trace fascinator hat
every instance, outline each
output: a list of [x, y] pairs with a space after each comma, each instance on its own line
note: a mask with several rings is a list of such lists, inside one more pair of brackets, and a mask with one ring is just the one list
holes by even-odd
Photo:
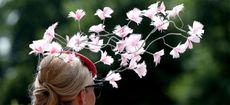
[[[76, 34], [72, 36], [65, 36], [65, 38], [55, 32], [56, 27], [58, 26], [58, 22], [55, 23], [48, 27], [44, 34], [42, 39], [36, 40], [32, 42], [29, 46], [32, 50], [29, 54], [34, 54], [38, 56], [45, 56], [49, 55], [58, 56], [62, 53], [65, 53], [69, 55], [67, 58], [63, 59], [66, 63], [73, 61], [77, 56], [92, 73], [94, 79], [99, 81], [104, 82], [108, 81], [114, 88], [118, 88], [117, 80], [118, 81], [122, 79], [120, 73], [126, 70], [131, 70], [135, 72], [140, 78], [144, 77], [147, 73], [147, 66], [145, 62], [142, 58], [143, 53], [144, 54], [152, 55], [153, 63], [156, 67], [161, 61], [161, 57], [165, 55], [165, 53], [169, 53], [173, 59], [177, 58], [188, 49], [192, 49], [194, 43], [200, 43], [200, 41], [204, 32], [203, 27], [204, 27], [199, 21], [193, 21], [193, 26], [187, 25], [185, 29], [182, 19], [180, 17], [180, 12], [184, 9], [184, 5], [182, 4], [177, 5], [170, 9], [166, 9], [164, 2], [157, 2], [152, 4], [144, 10], [142, 10], [135, 8], [127, 12], [125, 18], [128, 22], [125, 24], [118, 24], [114, 25], [114, 29], [112, 31], [108, 31], [106, 25], [106, 19], [112, 18], [112, 14], [115, 12], [109, 7], [105, 7], [96, 11], [94, 15], [99, 18], [103, 22], [96, 25], [92, 25], [87, 32], [82, 32], [80, 26], [80, 22], [86, 14], [85, 10], [79, 9], [69, 12], [67, 18], [73, 18], [78, 25], [78, 28]], [[115, 62], [121, 63], [118, 68], [114, 70], [109, 69], [107, 75], [101, 78], [97, 78], [97, 74], [96, 65], [100, 62], [106, 65], [111, 65]], [[150, 32], [146, 35], [136, 32], [135, 28], [132, 28], [130, 23], [133, 22], [137, 27], [140, 26], [143, 19], [148, 19], [152, 28]], [[87, 55], [78, 53], [83, 49], [90, 51], [94, 53], [101, 54], [100, 60], [94, 62], [87, 57]], [[182, 39], [177, 45], [173, 45], [169, 44], [165, 37], [171, 36]], [[149, 47], [155, 44], [155, 42], [162, 42], [164, 46], [162, 46], [161, 50], [149, 51]], [[158, 30], [162, 35], [154, 39], [149, 38]], [[173, 21], [179, 18], [181, 26], [179, 26]], [[169, 27], [171, 28], [175, 28], [177, 32], [168, 32]], [[169, 52], [165, 52], [163, 47], [167, 47], [172, 50]], [[115, 57], [110, 56], [107, 52], [114, 52]], [[103, 49], [107, 46], [109, 46], [109, 49]]]

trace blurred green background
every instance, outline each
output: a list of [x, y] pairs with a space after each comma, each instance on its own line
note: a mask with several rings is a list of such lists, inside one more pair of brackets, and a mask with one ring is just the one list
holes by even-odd
[[[164, 0], [167, 9], [170, 9], [174, 6], [183, 3], [185, 7], [181, 15], [186, 26], [183, 28], [188, 29], [187, 24], [192, 25], [193, 20], [200, 21], [204, 26], [205, 32], [200, 44], [195, 44], [193, 49], [189, 50], [178, 59], [174, 59], [168, 54], [162, 58], [161, 64], [155, 67], [151, 56], [142, 56], [146, 60], [149, 66], [147, 75], [142, 80], [133, 72], [128, 71], [121, 74], [123, 79], [118, 82], [119, 88], [115, 89], [111, 88], [110, 84], [105, 84], [101, 96], [97, 101], [96, 105], [122, 105], [126, 104], [135, 105], [219, 105], [230, 105], [230, 17], [230, 0]], [[113, 18], [106, 21], [109, 30], [112, 30], [114, 26], [120, 23], [126, 22], [126, 17], [125, 13], [135, 7], [142, 9], [146, 9], [151, 4], [156, 2], [156, 0], [0, 0], [0, 105], [30, 105], [30, 100], [28, 92], [28, 87], [32, 82], [36, 73], [37, 57], [27, 54], [30, 52], [29, 45], [33, 40], [42, 38], [43, 34], [48, 26], [58, 21], [59, 25], [56, 30], [58, 34], [67, 35], [73, 35], [76, 31], [76, 23], [71, 19], [66, 18], [69, 12], [81, 8], [85, 10], [87, 15], [82, 20], [81, 24], [82, 30], [86, 32], [91, 25], [100, 23], [99, 19], [93, 15], [98, 8], [102, 8], [108, 6], [114, 9]], [[148, 22], [144, 21], [140, 26], [141, 28], [135, 30], [136, 32], [145, 33], [151, 31]], [[149, 49], [155, 51], [162, 48], [160, 45]], [[99, 66], [100, 73], [104, 73], [106, 67]], [[171, 31], [176, 31], [172, 29]]]

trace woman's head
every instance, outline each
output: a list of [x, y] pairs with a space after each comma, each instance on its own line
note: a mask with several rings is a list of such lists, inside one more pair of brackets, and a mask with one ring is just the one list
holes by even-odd
[[52, 56], [50, 55], [43, 58], [38, 67], [38, 72], [35, 79], [33, 88], [32, 93], [32, 103], [35, 105], [50, 105], [71, 104], [69, 105], [76, 104], [81, 104], [83, 103], [89, 105], [94, 105], [95, 101], [95, 96], [93, 92], [93, 89], [89, 88], [84, 88], [90, 85], [94, 84], [92, 77], [92, 75], [86, 66], [84, 66], [80, 60], [81, 59], [76, 59], [70, 62], [66, 63], [64, 59], [69, 55], [67, 54], [62, 54], [59, 56]]

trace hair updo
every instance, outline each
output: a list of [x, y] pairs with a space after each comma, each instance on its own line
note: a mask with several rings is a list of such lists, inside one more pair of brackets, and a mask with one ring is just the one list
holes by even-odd
[[83, 88], [88, 85], [92, 84], [93, 81], [92, 76], [90, 72], [87, 67], [85, 67], [79, 59], [73, 61], [69, 63], [64, 62], [62, 58], [67, 56], [67, 54], [63, 54], [58, 57], [49, 55], [44, 58], [43, 58], [38, 67], [38, 72], [34, 81], [31, 93], [32, 103], [34, 105], [56, 105], [69, 104], [71, 105], [72, 102]]

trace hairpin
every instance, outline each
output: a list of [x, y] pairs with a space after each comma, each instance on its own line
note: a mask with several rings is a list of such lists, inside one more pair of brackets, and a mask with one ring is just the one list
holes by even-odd
[[[77, 33], [71, 37], [69, 36], [63, 37], [55, 32], [55, 28], [56, 28], [58, 24], [57, 22], [52, 25], [46, 30], [42, 39], [33, 41], [34, 42], [28, 46], [33, 50], [28, 54], [43, 55], [41, 56], [51, 55], [55, 55], [57, 56], [64, 52], [68, 52], [69, 57], [63, 60], [66, 62], [70, 62], [76, 58], [74, 57], [79, 57], [86, 65], [93, 74], [95, 80], [102, 81], [108, 81], [114, 88], [118, 88], [117, 81], [121, 80], [121, 76], [120, 73], [126, 70], [133, 70], [141, 78], [145, 76], [147, 72], [147, 66], [144, 60], [142, 60], [142, 54], [149, 54], [153, 56], [153, 61], [156, 67], [160, 62], [162, 57], [165, 53], [164, 49], [154, 52], [148, 51], [148, 48], [156, 42], [160, 41], [166, 46], [172, 49], [169, 53], [173, 58], [179, 58], [180, 54], [184, 53], [188, 49], [193, 49], [193, 43], [200, 43], [200, 39], [201, 39], [204, 32], [202, 24], [198, 21], [194, 21], [192, 26], [188, 25], [188, 31], [184, 30], [183, 27], [183, 22], [179, 15], [182, 10], [183, 10], [184, 6], [183, 4], [177, 5], [171, 9], [167, 11], [164, 2], [157, 2], [152, 4], [145, 10], [141, 10], [137, 8], [132, 9], [126, 13], [127, 19], [127, 24], [123, 25], [118, 25], [114, 26], [114, 30], [110, 32], [106, 30], [105, 20], [111, 18], [114, 11], [109, 7], [105, 7], [102, 9], [98, 9], [94, 15], [98, 16], [102, 23], [96, 25], [92, 25], [89, 29], [87, 33], [81, 31], [80, 24], [81, 19], [86, 15], [85, 11], [81, 9], [76, 10], [75, 12], [71, 11], [68, 15], [69, 18], [73, 18], [78, 24], [79, 29]], [[96, 68], [95, 64], [101, 62], [106, 65], [110, 65], [117, 61], [120, 62], [120, 66], [117, 69], [108, 71], [108, 74], [103, 78], [97, 78], [96, 72]], [[145, 37], [145, 39], [141, 33], [136, 33], [135, 30], [130, 27], [130, 23], [133, 22], [138, 26], [140, 25], [143, 19], [150, 19], [151, 23], [149, 24], [154, 27], [152, 29]], [[92, 52], [101, 54], [101, 59], [93, 63], [93, 62], [84, 55], [78, 52], [84, 49]], [[169, 36], [180, 37], [185, 38], [175, 47], [167, 43], [166, 39], [164, 39]], [[156, 31], [160, 31], [163, 35], [157, 38], [151, 40], [149, 37], [155, 33]], [[173, 33], [166, 33], [166, 31], [171, 24], [179, 32]], [[114, 60], [113, 56], [108, 55], [107, 50], [111, 50], [115, 55], [118, 59]], [[172, 20], [178, 18], [182, 24], [179, 28], [176, 23]], [[112, 49], [101, 49], [109, 45]], [[147, 40], [150, 40], [150, 43], [147, 43]]]

